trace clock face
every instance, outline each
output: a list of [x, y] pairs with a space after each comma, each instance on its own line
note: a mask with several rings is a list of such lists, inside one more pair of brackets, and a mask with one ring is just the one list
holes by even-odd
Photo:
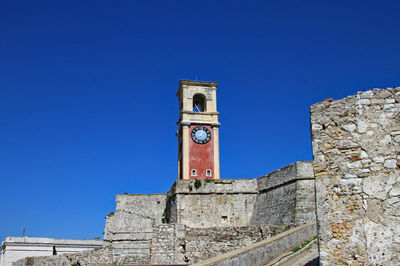
[[193, 141], [194, 141], [199, 144], [205, 144], [209, 142], [211, 138], [211, 134], [209, 130], [205, 127], [201, 126], [197, 126], [199, 127], [195, 127], [192, 131], [191, 134]]

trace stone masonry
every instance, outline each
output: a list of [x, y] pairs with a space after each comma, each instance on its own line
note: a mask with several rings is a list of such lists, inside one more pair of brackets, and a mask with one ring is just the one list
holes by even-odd
[[400, 87], [394, 88], [369, 90], [337, 101], [326, 100], [311, 107], [312, 142], [314, 159], [314, 170], [316, 181], [316, 196], [320, 259], [322, 265], [358, 265], [362, 264], [375, 265], [400, 265]]
[[312, 163], [308, 161], [299, 161], [257, 179], [225, 179], [209, 181], [201, 181], [201, 187], [195, 188], [195, 181], [189, 181], [177, 180], [171, 188], [167, 196], [167, 222], [186, 225], [193, 228], [212, 227], [240, 226], [272, 224], [304, 224], [315, 220], [315, 208], [314, 181]]
[[153, 240], [151, 252], [151, 263], [158, 264], [171, 264], [175, 263], [182, 264], [192, 264], [251, 244], [270, 238], [291, 228], [291, 225], [273, 225], [253, 226], [231, 227], [192, 228], [183, 225], [173, 224], [164, 224], [156, 227], [153, 236]]
[[105, 246], [113, 250], [113, 261], [119, 264], [149, 263], [151, 261], [150, 254], [154, 228], [158, 225], [162, 224], [162, 219], [166, 204], [166, 194], [152, 194], [148, 195], [140, 194], [125, 194], [116, 196], [116, 211], [109, 214], [106, 218], [106, 223], [104, 235]]
[[299, 161], [257, 179], [258, 193], [254, 211], [252, 215], [251, 225], [272, 224], [303, 224], [315, 221], [315, 197], [313, 189], [314, 183], [313, 171], [311, 162], [303, 161]]
[[[181, 224], [194, 228], [216, 227], [237, 226], [244, 226], [249, 225], [253, 212], [258, 192], [256, 179], [223, 179], [219, 180], [192, 181], [180, 180], [176, 180], [168, 193], [167, 204], [167, 222]], [[196, 182], [200, 185], [196, 189]]]

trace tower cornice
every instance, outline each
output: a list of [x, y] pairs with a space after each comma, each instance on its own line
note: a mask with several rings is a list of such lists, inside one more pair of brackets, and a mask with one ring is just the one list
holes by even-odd
[[219, 127], [221, 124], [218, 122], [199, 121], [187, 120], [182, 120], [181, 122], [181, 120], [176, 123], [179, 125], [184, 126], [188, 126], [192, 124], [209, 125], [213, 126], [214, 127]]
[[181, 113], [183, 114], [187, 114], [202, 115], [206, 116], [207, 115], [218, 115], [221, 113], [217, 112], [200, 112], [190, 111], [182, 110]]
[[216, 88], [218, 86], [219, 82], [206, 81], [202, 81], [184, 80], [180, 80], [179, 82], [180, 86], [184, 85], [195, 86], [199, 86], [214, 87]]
[[202, 81], [184, 80], [180, 80], [179, 82], [179, 86], [176, 96], [179, 96], [179, 93], [182, 89], [182, 87], [187, 86], [191, 86], [206, 87], [212, 90], [216, 90], [219, 83], [219, 82], [206, 81]]

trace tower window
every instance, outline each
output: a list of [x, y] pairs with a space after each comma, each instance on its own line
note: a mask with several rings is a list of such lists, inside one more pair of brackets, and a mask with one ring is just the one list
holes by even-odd
[[191, 172], [191, 176], [197, 176], [197, 170], [196, 169], [192, 169]]
[[206, 171], [206, 175], [207, 177], [211, 177], [212, 175], [212, 173], [210, 169], [207, 169]]
[[196, 112], [204, 112], [205, 110], [205, 104], [206, 100], [204, 95], [202, 94], [195, 94], [193, 97], [193, 111]]

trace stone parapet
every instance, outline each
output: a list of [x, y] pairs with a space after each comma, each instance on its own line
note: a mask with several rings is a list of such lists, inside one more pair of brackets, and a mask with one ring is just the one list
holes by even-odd
[[196, 180], [176, 180], [170, 189], [168, 193], [168, 197], [169, 197], [175, 194], [234, 194], [243, 193], [256, 194], [258, 193], [257, 184], [257, 180], [253, 179], [230, 179], [208, 180], [198, 180], [197, 182], [201, 182], [200, 186], [196, 188], [195, 184]]
[[274, 224], [303, 224], [315, 221], [315, 206], [314, 177], [313, 170], [311, 161], [299, 161], [257, 179], [259, 195], [258, 195], [251, 221], [251, 225]]
[[308, 179], [314, 179], [313, 169], [312, 166], [312, 162], [308, 161], [299, 161], [284, 167], [269, 174], [258, 178], [257, 181], [258, 189], [260, 192], [274, 188], [297, 180]]
[[161, 223], [161, 218], [165, 209], [166, 193], [162, 194], [148, 194], [150, 195], [142, 194], [124, 194], [116, 195], [116, 212], [121, 211], [129, 212], [146, 217], [154, 219], [157, 224]]

